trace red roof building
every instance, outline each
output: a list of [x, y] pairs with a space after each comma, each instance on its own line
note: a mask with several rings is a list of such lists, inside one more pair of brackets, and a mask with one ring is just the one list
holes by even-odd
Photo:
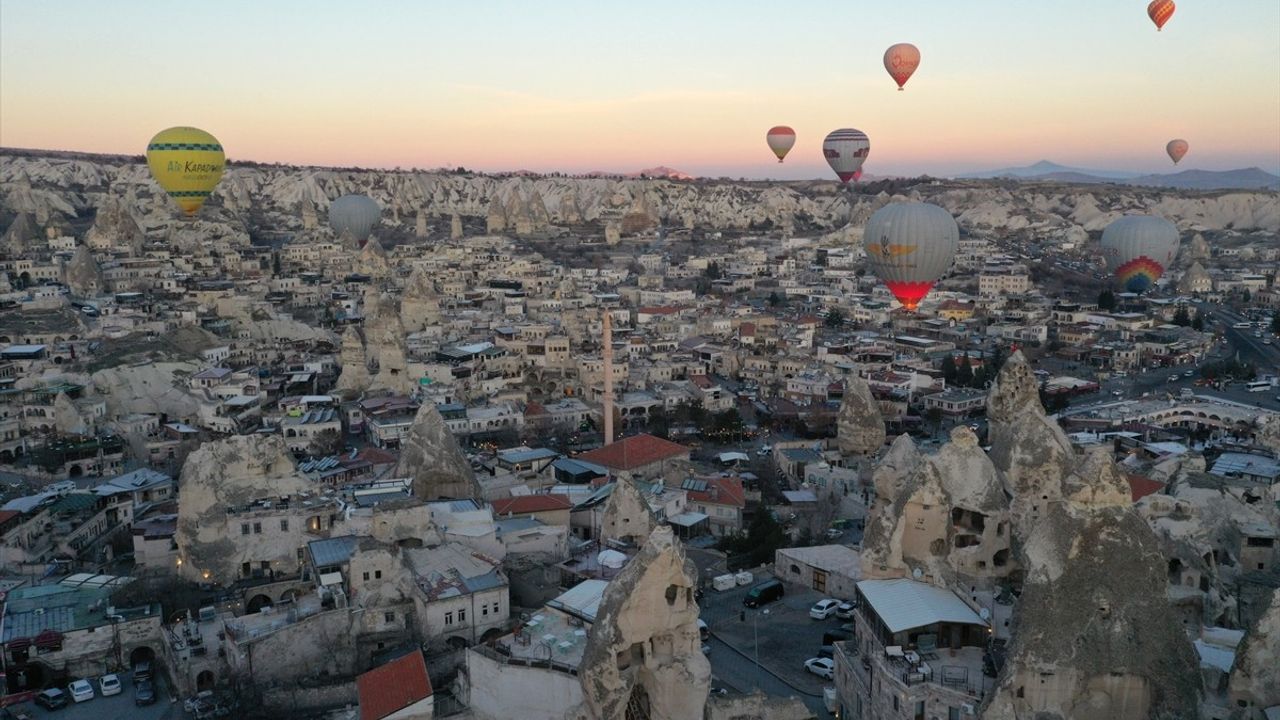
[[1143, 497], [1163, 491], [1165, 487], [1163, 483], [1153, 480], [1141, 475], [1131, 474], [1126, 474], [1126, 478], [1130, 487], [1132, 500], [1135, 503]]
[[416, 651], [359, 675], [357, 680], [360, 714], [360, 720], [382, 720], [393, 715], [406, 719], [431, 717], [433, 712], [433, 691], [422, 653]]
[[550, 524], [568, 524], [572, 503], [567, 494], [532, 494], [498, 499], [491, 501], [494, 516], [498, 518], [531, 516]]
[[607, 446], [584, 453], [576, 458], [581, 460], [605, 467], [617, 473], [626, 473], [633, 477], [646, 476], [653, 477], [661, 472], [666, 463], [679, 460], [689, 461], [690, 449], [682, 445], [647, 434], [641, 434], [622, 439]]

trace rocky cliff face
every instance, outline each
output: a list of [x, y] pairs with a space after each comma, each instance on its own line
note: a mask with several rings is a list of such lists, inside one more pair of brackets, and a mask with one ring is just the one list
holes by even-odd
[[364, 344], [355, 328], [350, 326], [343, 332], [339, 360], [341, 372], [336, 382], [335, 391], [346, 394], [357, 395], [369, 387], [371, 380], [368, 369]]
[[430, 272], [421, 266], [416, 266], [410, 275], [402, 294], [400, 312], [401, 322], [407, 332], [417, 332], [440, 322], [441, 316], [439, 298], [433, 283]]
[[861, 376], [854, 374], [845, 379], [845, 389], [837, 421], [837, 446], [842, 454], [851, 455], [870, 455], [879, 450], [885, 443], [886, 435], [883, 419], [877, 402], [873, 396], [867, 383]]
[[98, 296], [104, 287], [104, 280], [99, 266], [87, 246], [79, 246], [64, 269], [64, 280], [72, 295], [83, 298], [93, 298]]
[[624, 477], [617, 480], [611, 493], [606, 501], [601, 521], [600, 536], [603, 541], [618, 540], [634, 546], [641, 546], [657, 525], [657, 521], [649, 507], [631, 480]]
[[1280, 591], [1275, 591], [1266, 610], [1258, 622], [1246, 634], [1237, 651], [1228, 686], [1228, 694], [1241, 720], [1258, 716], [1253, 713], [1275, 706], [1280, 706]]
[[404, 443], [394, 476], [411, 478], [414, 495], [422, 500], [476, 498], [480, 496], [473, 470], [434, 404], [427, 402], [420, 407]]

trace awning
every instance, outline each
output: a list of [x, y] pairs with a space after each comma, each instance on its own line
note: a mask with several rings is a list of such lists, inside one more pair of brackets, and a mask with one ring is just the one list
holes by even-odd
[[322, 586], [341, 585], [343, 580], [340, 572], [333, 572], [331, 573], [325, 573], [320, 575], [320, 583]]
[[60, 632], [53, 630], [45, 630], [37, 635], [34, 642], [37, 647], [48, 649], [61, 647], [64, 638]]
[[703, 521], [708, 520], [709, 516], [703, 513], [691, 512], [687, 512], [673, 516], [668, 520], [673, 524], [685, 527], [691, 527]]
[[15, 638], [6, 644], [8, 650], [13, 651], [29, 648], [32, 643], [30, 638]]

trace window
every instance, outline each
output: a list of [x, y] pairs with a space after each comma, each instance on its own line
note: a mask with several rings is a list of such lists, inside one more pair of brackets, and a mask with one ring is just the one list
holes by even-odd
[[892, 702], [894, 711], [899, 711], [899, 699], [897, 695], [892, 696], [893, 704]]
[[451, 626], [453, 623], [453, 612], [445, 612], [444, 618], [444, 622], [446, 626]]
[[376, 570], [374, 574], [375, 575], [375, 579], [381, 579], [382, 577], [382, 571], [380, 570]]
[[960, 720], [960, 712], [959, 708], [953, 707], [948, 707], [948, 720]]
[[482, 616], [487, 617], [489, 613], [489, 606], [487, 605], [482, 605], [481, 608], [482, 612]]
[[461, 608], [458, 612], [458, 620], [460, 623], [466, 621], [466, 610]]
[[915, 707], [914, 720], [924, 720], [925, 716], [925, 701], [921, 700], [916, 702]]
[[249, 534], [250, 528], [249, 523], [241, 523], [241, 532], [243, 536]]
[[384, 621], [387, 623], [391, 623], [395, 621], [395, 612], [385, 612], [384, 615]]
[[365, 571], [367, 572], [363, 572], [362, 577], [364, 581], [369, 581], [370, 577], [370, 576], [369, 572]]
[[304, 558], [304, 549], [300, 547], [296, 550], [296, 555], [299, 562], [301, 562]]
[[286, 532], [288, 531], [288, 519], [280, 519], [280, 530]]
[[253, 522], [253, 530], [254, 534], [261, 534], [262, 530], [261, 522]]

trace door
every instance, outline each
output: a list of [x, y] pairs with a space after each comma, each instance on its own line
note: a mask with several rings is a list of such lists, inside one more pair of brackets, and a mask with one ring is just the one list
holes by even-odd
[[826, 589], [827, 572], [815, 569], [813, 572], [812, 588], [816, 591], [825, 593]]

